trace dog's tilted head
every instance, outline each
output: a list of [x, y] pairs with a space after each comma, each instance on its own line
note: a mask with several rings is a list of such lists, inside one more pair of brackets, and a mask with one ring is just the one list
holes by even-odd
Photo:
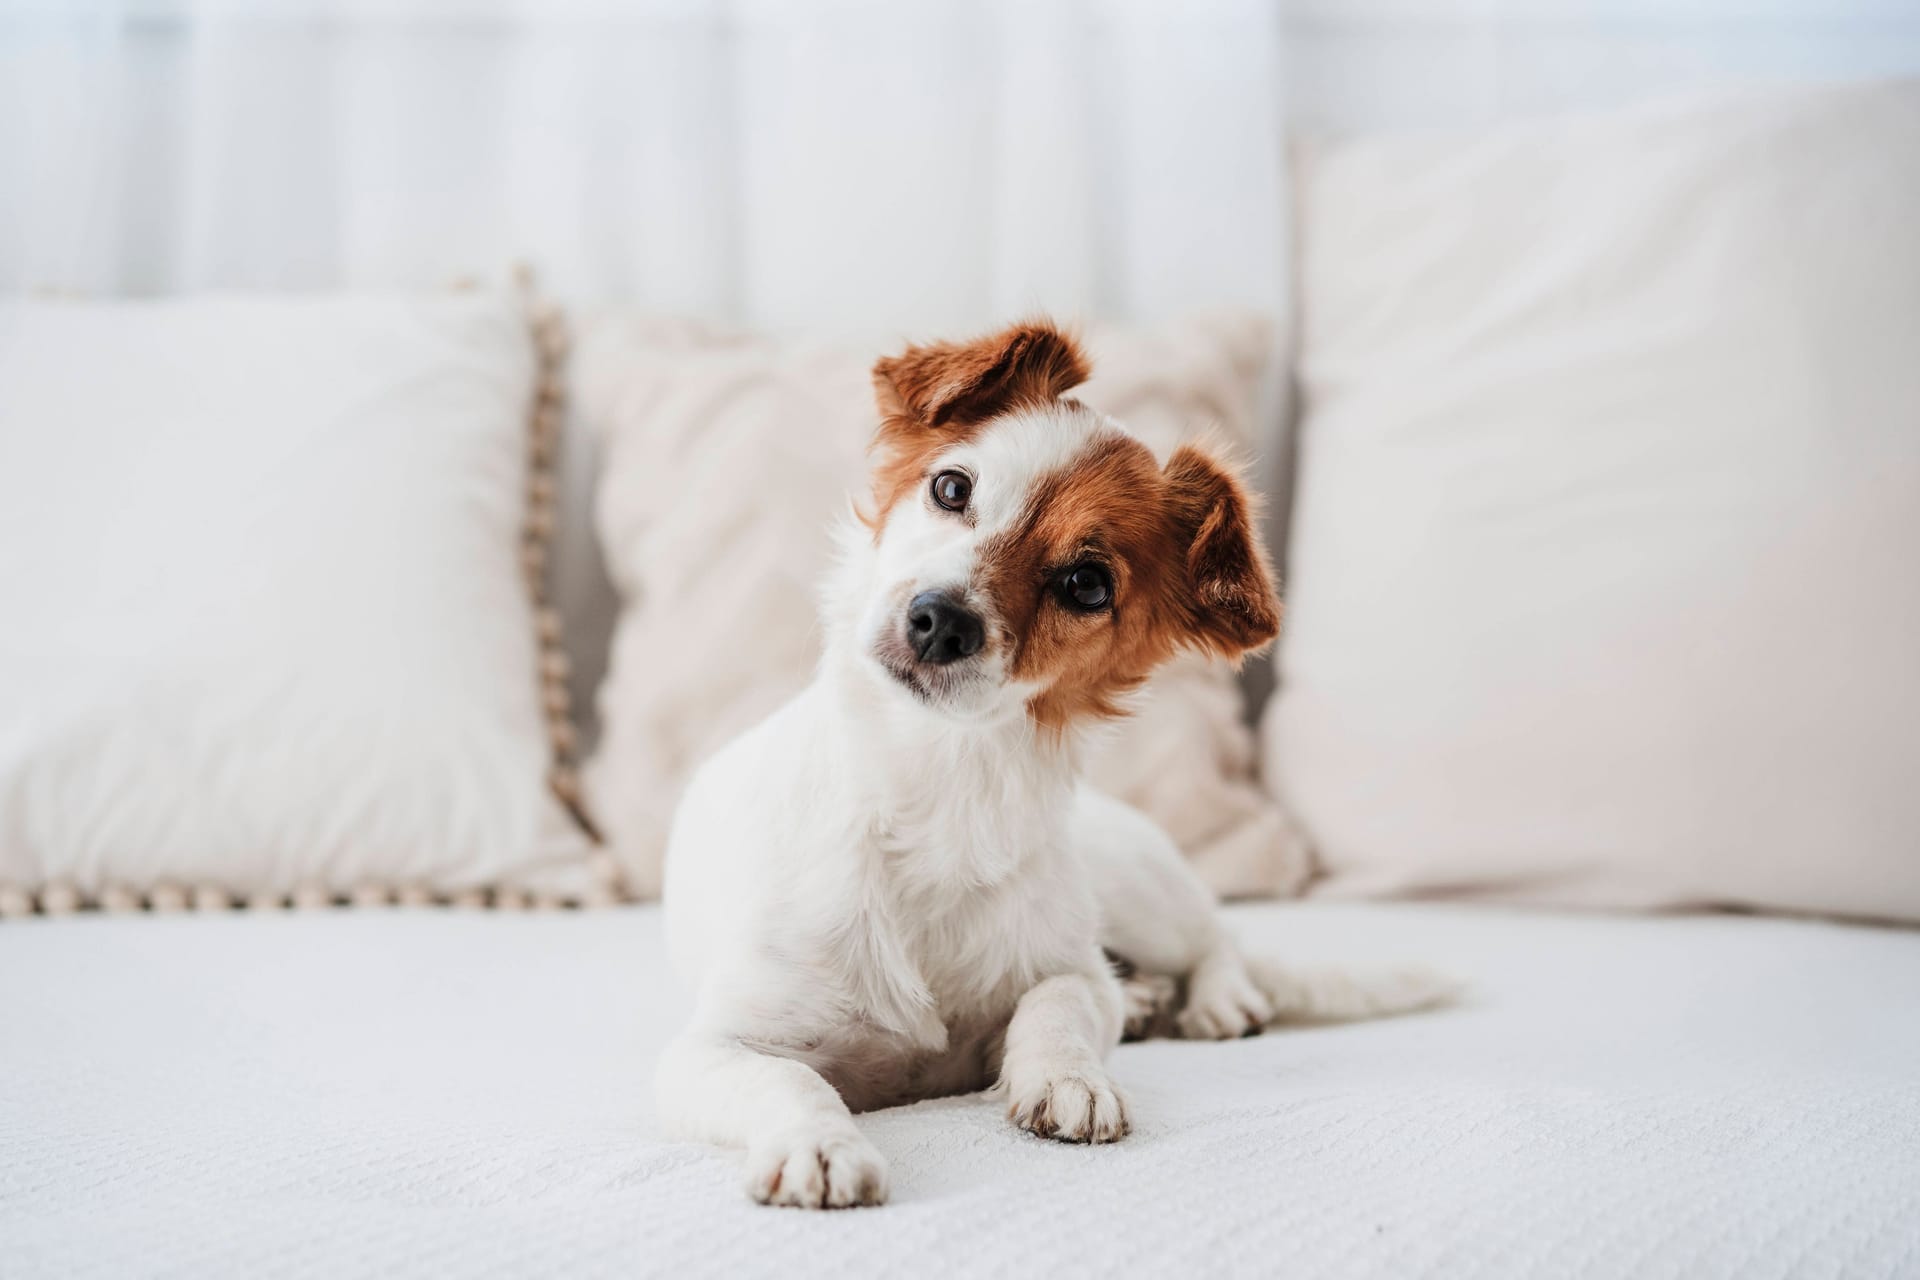
[[916, 346], [876, 364], [873, 377], [880, 417], [871, 510], [863, 518], [873, 534], [872, 569], [855, 636], [863, 652], [901, 688], [932, 708], [963, 718], [1025, 713], [1054, 731], [1081, 719], [1119, 714], [1122, 699], [1178, 648], [1193, 648], [1234, 659], [1269, 642], [1278, 630], [1279, 608], [1247, 494], [1232, 472], [1199, 447], [1183, 446], [1163, 466], [1117, 423], [1064, 394], [1088, 377], [1087, 361], [1073, 339], [1049, 323], [1033, 321], [973, 342]]

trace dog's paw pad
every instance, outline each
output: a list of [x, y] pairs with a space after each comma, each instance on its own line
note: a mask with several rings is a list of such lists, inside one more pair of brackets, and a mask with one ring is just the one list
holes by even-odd
[[797, 1134], [755, 1145], [748, 1154], [748, 1195], [761, 1204], [810, 1208], [838, 1208], [885, 1203], [888, 1193], [888, 1171], [884, 1158], [863, 1136]]
[[1008, 1112], [1017, 1126], [1035, 1135], [1071, 1143], [1108, 1143], [1117, 1141], [1129, 1133], [1130, 1126], [1125, 1099], [1103, 1074], [1091, 1073], [1053, 1077], [1030, 1091], [1013, 1093]]

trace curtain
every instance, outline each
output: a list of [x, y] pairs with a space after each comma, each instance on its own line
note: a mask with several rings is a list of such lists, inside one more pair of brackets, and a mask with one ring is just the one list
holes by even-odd
[[38, 0], [0, 0], [0, 288], [135, 294], [205, 289], [433, 286], [527, 261], [549, 291], [571, 300], [621, 300], [762, 329], [852, 333], [961, 330], [1041, 307], [1088, 318], [1136, 319], [1218, 302], [1275, 308], [1285, 295], [1279, 30], [1272, 0], [913, 0], [389, 0]]

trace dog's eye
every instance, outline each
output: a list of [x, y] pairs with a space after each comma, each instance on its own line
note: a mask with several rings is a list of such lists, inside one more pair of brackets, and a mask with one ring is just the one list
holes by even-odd
[[1106, 608], [1111, 604], [1113, 593], [1112, 579], [1105, 569], [1096, 564], [1084, 563], [1066, 570], [1058, 579], [1057, 594], [1062, 603], [1074, 611], [1092, 613]]
[[931, 490], [934, 501], [943, 508], [956, 512], [964, 511], [971, 496], [972, 480], [962, 472], [949, 470], [939, 473], [933, 478]]

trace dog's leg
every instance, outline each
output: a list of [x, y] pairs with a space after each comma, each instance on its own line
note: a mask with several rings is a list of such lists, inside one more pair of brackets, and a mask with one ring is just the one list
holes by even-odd
[[1133, 965], [1138, 975], [1161, 975], [1184, 980], [1186, 998], [1174, 1021], [1185, 1038], [1221, 1039], [1256, 1033], [1273, 1017], [1273, 1005], [1252, 979], [1236, 943], [1219, 922], [1216, 900], [1161, 829], [1135, 810], [1098, 792], [1083, 787], [1077, 796], [1074, 829], [1090, 867], [1102, 914], [1101, 945]]
[[1225, 1039], [1259, 1034], [1274, 1018], [1274, 1005], [1252, 976], [1238, 946], [1222, 932], [1222, 936], [1201, 959], [1188, 978], [1186, 1001], [1175, 1018], [1182, 1037], [1189, 1039]]
[[1041, 1136], [1071, 1142], [1115, 1142], [1129, 1131], [1126, 1101], [1108, 1076], [1103, 1060], [1120, 1038], [1123, 1017], [1120, 985], [1099, 957], [1094, 965], [1084, 973], [1059, 975], [1041, 981], [1022, 997], [1007, 1029], [999, 1088], [1007, 1098], [1009, 1116], [1019, 1127]]
[[1162, 830], [1134, 809], [1084, 786], [1076, 797], [1074, 829], [1098, 895], [1102, 915], [1101, 944], [1135, 968], [1135, 978], [1159, 973], [1185, 980], [1185, 1000], [1174, 1021], [1181, 1036], [1192, 1039], [1223, 1039], [1253, 1034], [1278, 1022], [1348, 1021], [1416, 1011], [1446, 1004], [1460, 993], [1458, 982], [1422, 969], [1397, 969], [1371, 974], [1289, 968], [1262, 957], [1249, 960], [1220, 921], [1217, 901]]
[[663, 1054], [655, 1081], [661, 1121], [684, 1137], [747, 1148], [747, 1192], [760, 1203], [815, 1208], [881, 1204], [888, 1198], [888, 1172], [884, 1158], [860, 1132], [842, 1098], [824, 1078], [803, 1062], [758, 1052], [739, 1043], [686, 1031]]

